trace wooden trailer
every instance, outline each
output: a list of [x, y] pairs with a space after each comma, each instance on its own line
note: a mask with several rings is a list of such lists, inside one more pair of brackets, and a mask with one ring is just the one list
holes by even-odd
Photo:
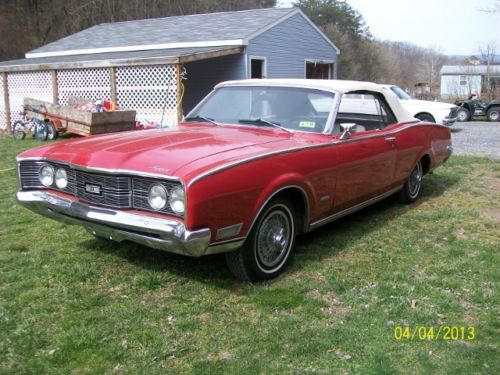
[[24, 98], [24, 109], [26, 116], [44, 121], [48, 126], [52, 126], [57, 133], [64, 132], [72, 133], [83, 136], [88, 136], [96, 134], [133, 130], [135, 126], [136, 110], [120, 110], [96, 112], [83, 111], [76, 108], [77, 100], [73, 101], [73, 105], [62, 106], [30, 98]]

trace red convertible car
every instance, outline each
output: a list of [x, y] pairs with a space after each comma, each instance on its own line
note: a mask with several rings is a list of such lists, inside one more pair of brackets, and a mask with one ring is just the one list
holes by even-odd
[[[294, 248], [297, 235], [314, 229], [394, 194], [404, 203], [413, 202], [419, 195], [423, 175], [447, 160], [451, 153], [450, 129], [444, 126], [418, 121], [403, 109], [392, 92], [378, 85], [364, 82], [321, 80], [268, 80], [227, 81], [220, 84], [174, 128], [126, 132], [55, 143], [26, 151], [17, 157], [20, 190], [16, 193], [18, 202], [37, 213], [62, 222], [81, 225], [95, 236], [117, 241], [129, 240], [149, 247], [196, 257], [225, 251], [228, 267], [236, 277], [253, 281], [275, 277], [286, 267]], [[344, 94], [363, 94], [362, 106], [343, 99]]]

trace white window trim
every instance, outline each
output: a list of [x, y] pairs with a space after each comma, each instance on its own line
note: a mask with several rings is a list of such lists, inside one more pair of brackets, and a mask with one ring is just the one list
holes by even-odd
[[329, 64], [331, 65], [329, 71], [329, 75], [328, 80], [334, 79], [335, 61], [333, 60], [323, 60], [309, 59], [305, 59], [304, 62], [304, 78], [307, 78], [307, 65], [308, 63], [321, 64]]
[[262, 78], [267, 78], [267, 57], [263, 56], [261, 56], [249, 55], [248, 58], [248, 75], [247, 73], [248, 78], [251, 78], [251, 74], [252, 64], [251, 65], [252, 60], [258, 60], [263, 61]]

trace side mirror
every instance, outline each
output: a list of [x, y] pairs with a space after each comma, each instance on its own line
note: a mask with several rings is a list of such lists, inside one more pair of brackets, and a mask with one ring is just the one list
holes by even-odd
[[340, 135], [340, 140], [342, 140], [351, 138], [351, 129], [355, 128], [358, 125], [355, 123], [341, 123], [340, 125], [342, 132], [341, 137]]

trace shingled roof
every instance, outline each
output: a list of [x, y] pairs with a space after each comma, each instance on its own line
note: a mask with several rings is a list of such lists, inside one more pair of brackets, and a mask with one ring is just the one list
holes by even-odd
[[314, 25], [300, 9], [293, 8], [267, 8], [251, 10], [179, 16], [100, 24], [68, 36], [26, 53], [27, 58], [0, 62], [0, 72], [14, 72], [59, 69], [86, 68], [96, 68], [114, 66], [168, 64], [182, 63], [244, 52], [250, 41], [268, 30], [293, 16], [299, 14], [338, 52], [338, 48]]
[[441, 75], [480, 75], [493, 74], [497, 75], [500, 74], [500, 65], [490, 65], [489, 67], [486, 65], [443, 65], [441, 69]]
[[248, 40], [287, 18], [301, 11], [297, 8], [267, 8], [254, 10], [226, 12], [190, 15], [101, 24], [84, 30], [38, 48], [27, 53], [26, 57], [31, 58], [99, 53], [178, 48], [246, 45]]

